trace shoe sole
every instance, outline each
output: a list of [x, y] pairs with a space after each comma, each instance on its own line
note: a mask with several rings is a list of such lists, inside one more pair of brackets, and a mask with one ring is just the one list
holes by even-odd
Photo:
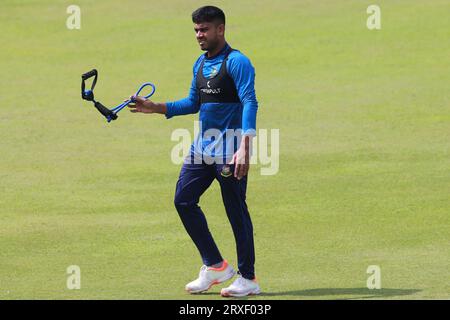
[[224, 297], [242, 297], [254, 295], [257, 295], [261, 293], [259, 288], [255, 290], [248, 293], [241, 293], [241, 294], [224, 291], [221, 291], [221, 296]]
[[196, 294], [208, 291], [213, 285], [219, 284], [224, 282], [232, 278], [236, 273], [234, 270], [232, 272], [217, 280], [216, 280], [212, 283], [205, 289], [197, 290], [193, 290], [185, 289], [188, 293], [192, 294]]

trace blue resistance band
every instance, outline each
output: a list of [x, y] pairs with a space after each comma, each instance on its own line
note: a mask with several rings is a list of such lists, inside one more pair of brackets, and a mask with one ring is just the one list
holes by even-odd
[[[143, 97], [147, 99], [151, 97], [154, 93], [156, 89], [153, 83], [148, 82], [143, 84], [142, 84], [135, 94], [134, 96], [138, 96], [142, 89], [148, 86], [151, 86], [152, 88], [152, 92], [145, 96]], [[136, 102], [134, 98], [131, 99], [127, 100], [121, 104], [111, 109], [111, 111], [115, 114], [116, 114], [121, 110], [127, 106], [132, 102]], [[107, 117], [106, 117], [108, 122], [110, 122], [112, 120], [116, 120], [109, 116]]]
[[[111, 109], [107, 108], [99, 102], [94, 100], [94, 95], [93, 90], [95, 86], [97, 81], [98, 73], [96, 69], [94, 69], [82, 75], [81, 95], [83, 99], [88, 101], [92, 101], [97, 110], [105, 117], [108, 123], [118, 118], [117, 113], [127, 106], [131, 103], [135, 101], [133, 97], [138, 96], [143, 89], [148, 86], [152, 87], [152, 91], [143, 98], [148, 99], [155, 93], [156, 89], [155, 85], [149, 82], [147, 82], [141, 85], [135, 94], [131, 99], [127, 100], [115, 107]], [[93, 76], [94, 78], [90, 91], [85, 89], [85, 81]]]

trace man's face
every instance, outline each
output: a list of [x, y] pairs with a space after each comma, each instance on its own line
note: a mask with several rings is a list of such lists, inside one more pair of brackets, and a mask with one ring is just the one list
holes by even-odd
[[205, 22], [198, 24], [194, 24], [194, 30], [196, 34], [196, 38], [200, 46], [201, 50], [206, 51], [210, 51], [217, 47], [219, 43], [219, 39], [224, 36], [224, 24], [216, 25], [215, 23]]

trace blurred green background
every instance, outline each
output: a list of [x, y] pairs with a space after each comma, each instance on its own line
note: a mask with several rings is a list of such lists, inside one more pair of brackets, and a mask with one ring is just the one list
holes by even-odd
[[[115, 106], [134, 92], [141, 82], [150, 81], [157, 85], [155, 101], [179, 100], [187, 95], [192, 75], [192, 65], [200, 53], [189, 14], [201, 5], [216, 4], [227, 14], [226, 37], [231, 46], [248, 55], [256, 69], [256, 89], [259, 106], [257, 128], [280, 129], [280, 170], [275, 176], [260, 175], [261, 164], [252, 167], [249, 179], [248, 203], [254, 224], [257, 260], [256, 271], [263, 294], [250, 299], [449, 299], [450, 285], [450, 155], [450, 37], [449, 0], [376, 1], [381, 9], [381, 30], [368, 30], [366, 9], [373, 1], [267, 1], [126, 1], [2, 1], [0, 8], [0, 104], [0, 299], [219, 299], [220, 286], [201, 296], [188, 296], [183, 286], [197, 276], [201, 261], [173, 206], [173, 195], [180, 167], [170, 162], [171, 132], [177, 128], [192, 129], [198, 114], [168, 120], [158, 115], [133, 115], [123, 110], [117, 121], [107, 124], [94, 108], [80, 97], [80, 75], [94, 67], [101, 72], [94, 95], [107, 106]], [[200, 200], [211, 230], [224, 256], [236, 267], [235, 243], [216, 182]], [[66, 29], [66, 9], [71, 3], [81, 7], [81, 30]], [[67, 290], [66, 267], [77, 264], [81, 269], [81, 290]], [[382, 290], [367, 290], [367, 266], [376, 265], [381, 267]]]

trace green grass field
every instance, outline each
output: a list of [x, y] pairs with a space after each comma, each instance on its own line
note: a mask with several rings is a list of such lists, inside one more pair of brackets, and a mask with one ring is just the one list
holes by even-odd
[[[250, 57], [256, 69], [256, 87], [259, 103], [258, 128], [280, 129], [280, 170], [273, 176], [260, 176], [261, 165], [252, 166], [249, 180], [248, 202], [255, 229], [256, 271], [263, 294], [250, 299], [450, 299], [450, 25], [448, 0], [351, 1], [237, 0], [211, 3], [221, 6], [227, 15], [227, 41]], [[89, 103], [80, 99], [80, 75], [94, 67], [100, 72], [95, 94], [101, 102], [112, 107], [134, 92], [140, 83], [150, 80], [157, 85], [156, 102], [186, 97], [191, 80], [193, 63], [200, 54], [189, 15], [206, 2], [177, 0], [163, 1], [97, 1], [3, 0], [0, 6], [0, 68], [2, 75], [0, 82], [0, 299], [219, 299], [220, 286], [201, 296], [188, 296], [183, 286], [197, 276], [201, 261], [173, 206], [173, 194], [180, 167], [170, 162], [171, 132], [178, 127], [192, 130], [198, 114], [167, 120], [160, 116], [120, 113], [118, 120], [108, 125]], [[202, 198], [201, 204], [223, 256], [237, 265], [233, 238], [216, 182]], [[381, 30], [368, 31], [366, 8], [376, 2], [381, 8]], [[81, 30], [66, 29], [67, 6], [74, 3], [81, 7]], [[81, 290], [67, 290], [66, 267], [77, 264], [81, 269]], [[382, 290], [367, 290], [367, 266], [380, 265]]]

